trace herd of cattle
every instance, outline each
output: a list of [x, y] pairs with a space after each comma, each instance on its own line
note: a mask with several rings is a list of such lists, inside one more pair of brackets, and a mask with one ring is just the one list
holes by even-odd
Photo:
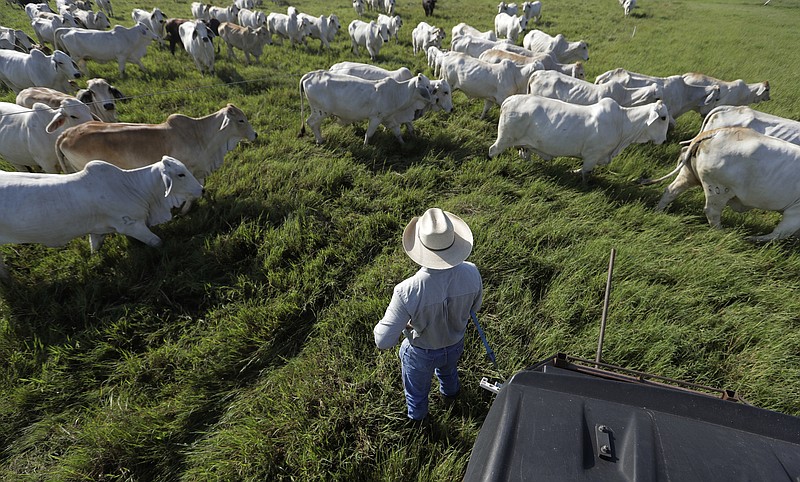
[[[754, 238], [761, 242], [790, 236], [800, 229], [800, 180], [791, 168], [792, 161], [800, 161], [800, 122], [760, 113], [746, 106], [769, 99], [769, 82], [724, 81], [694, 72], [660, 78], [616, 68], [597, 77], [594, 83], [586, 81], [583, 63], [589, 60], [588, 44], [530, 28], [542, 18], [540, 1], [520, 4], [499, 3], [493, 30], [483, 32], [462, 22], [452, 28], [449, 51], [444, 49], [445, 29], [421, 21], [411, 33], [413, 55], [425, 54], [433, 78], [404, 67], [390, 71], [368, 63], [344, 62], [305, 74], [300, 80], [302, 134], [307, 123], [319, 144], [323, 142], [322, 121], [330, 116], [343, 124], [367, 121], [365, 145], [381, 124], [403, 142], [402, 128], [413, 134], [413, 122], [429, 112], [453, 110], [452, 89], [484, 101], [483, 119], [494, 104], [500, 106], [497, 140], [488, 149], [491, 158], [514, 146], [525, 159], [532, 152], [544, 160], [561, 155], [581, 158], [584, 183], [595, 166], [607, 163], [632, 143], [665, 142], [669, 125], [691, 110], [705, 117], [701, 132], [684, 147], [676, 170], [653, 183], [678, 175], [657, 205], [660, 210], [691, 186], [702, 185], [706, 194], [705, 212], [712, 226], [720, 226], [720, 213], [727, 204], [738, 210], [757, 208], [784, 212], [783, 219], [771, 234]], [[0, 27], [0, 81], [17, 94], [16, 104], [0, 102], [0, 156], [21, 172], [0, 172], [0, 243], [41, 243], [53, 247], [88, 233], [93, 251], [99, 247], [104, 233], [122, 232], [153, 246], [161, 242], [148, 227], [170, 220], [173, 207], [187, 209], [202, 192], [202, 184], [240, 140], [255, 140], [256, 134], [243, 112], [232, 104], [199, 119], [173, 113], [163, 124], [119, 123], [116, 117], [116, 101], [125, 96], [105, 79], [92, 79], [79, 91], [75, 81], [88, 72], [87, 60], [118, 63], [121, 76], [128, 61], [144, 69], [141, 60], [151, 42], [183, 47], [201, 72], [214, 73], [215, 36], [226, 42], [230, 58], [235, 47], [258, 62], [265, 45], [287, 40], [293, 45], [306, 45], [308, 37], [320, 40], [320, 49], [329, 49], [342, 25], [335, 14], [314, 17], [289, 6], [286, 13], [263, 13], [249, 0], [238, 0], [224, 8], [193, 2], [192, 19], [168, 18], [159, 10], [133, 9], [134, 27], [110, 26], [110, 0], [96, 0], [100, 11], [93, 13], [87, 1], [57, 0], [58, 14], [45, 3], [24, 5], [38, 42], [20, 30]], [[362, 46], [375, 61], [383, 44], [398, 39], [403, 23], [392, 0], [352, 0], [356, 15], [377, 14], [375, 21], [354, 20], [347, 26], [353, 52], [357, 57]], [[432, 15], [436, 0], [422, 0], [426, 16]], [[51, 209], [24, 209], [34, 201]], [[311, 113], [304, 119], [305, 100]], [[0, 274], [6, 274], [0, 257]]]

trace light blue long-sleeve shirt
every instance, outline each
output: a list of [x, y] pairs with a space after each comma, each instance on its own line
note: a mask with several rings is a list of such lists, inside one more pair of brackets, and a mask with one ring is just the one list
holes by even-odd
[[[470, 311], [479, 311], [483, 293], [481, 276], [475, 265], [469, 262], [464, 262], [454, 267], [443, 270], [422, 268], [413, 276], [399, 283], [394, 289], [393, 296], [384, 316], [374, 328], [375, 341], [378, 348], [387, 349], [397, 344], [402, 332], [413, 346], [429, 349], [442, 348], [456, 343], [462, 339], [470, 319]], [[410, 321], [411, 329], [405, 327]]]

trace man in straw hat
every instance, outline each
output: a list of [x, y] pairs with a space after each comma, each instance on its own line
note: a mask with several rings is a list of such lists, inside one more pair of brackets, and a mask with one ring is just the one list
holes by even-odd
[[473, 235], [467, 224], [455, 215], [437, 208], [427, 209], [422, 217], [414, 217], [403, 232], [403, 248], [410, 258], [422, 267], [416, 274], [398, 284], [394, 289], [393, 296], [384, 316], [373, 329], [377, 348], [388, 349], [396, 345], [401, 333], [405, 336], [399, 351], [403, 382], [409, 418], [415, 421], [422, 421], [428, 413], [428, 399], [434, 373], [438, 379], [440, 393], [447, 398], [455, 397], [460, 391], [457, 369], [457, 363], [463, 351], [463, 338], [470, 319], [470, 312], [480, 309], [483, 293], [481, 276], [475, 265], [465, 261], [472, 249]]

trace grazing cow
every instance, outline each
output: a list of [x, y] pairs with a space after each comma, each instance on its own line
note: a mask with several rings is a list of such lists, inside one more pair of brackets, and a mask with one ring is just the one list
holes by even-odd
[[131, 13], [132, 18], [134, 22], [143, 24], [149, 28], [158, 38], [160, 45], [165, 45], [164, 40], [166, 17], [160, 9], [156, 7], [150, 12], [142, 9], [134, 8]]
[[51, 88], [66, 93], [77, 91], [77, 85], [73, 79], [79, 79], [82, 75], [74, 61], [63, 51], [57, 50], [51, 55], [46, 55], [37, 49], [32, 49], [29, 54], [8, 50], [0, 50], [0, 80], [16, 93], [18, 93], [25, 88], [35, 86]]
[[671, 124], [675, 126], [675, 119], [690, 111], [714, 107], [720, 100], [720, 86], [715, 84], [705, 85], [688, 85], [680, 74], [667, 77], [656, 77], [637, 73], [618, 68], [598, 75], [594, 83], [599, 84], [610, 82], [617, 82], [629, 88], [643, 87], [652, 84], [657, 84], [661, 87], [664, 104], [668, 107], [671, 117]]
[[221, 166], [226, 153], [234, 149], [239, 141], [244, 139], [255, 140], [257, 136], [243, 112], [231, 103], [217, 112], [201, 118], [193, 118], [178, 114], [172, 114], [161, 124], [107, 123], [91, 122], [66, 130], [57, 140], [56, 149], [62, 169], [66, 172], [73, 172], [81, 169], [92, 159], [103, 159], [125, 169], [139, 167], [156, 162], [164, 155], [183, 159], [187, 167], [200, 182]]
[[331, 72], [355, 76], [367, 80], [379, 80], [385, 78], [391, 78], [398, 81], [409, 80], [415, 76], [408, 68], [404, 67], [391, 71], [374, 65], [354, 62], [340, 62], [331, 66], [329, 70]]
[[794, 144], [800, 145], [800, 121], [773, 115], [758, 111], [746, 106], [725, 106], [715, 107], [705, 118], [701, 127], [700, 132], [708, 131], [725, 127], [746, 127], [754, 130], [759, 133], [781, 139]]
[[495, 16], [494, 23], [495, 32], [498, 38], [502, 37], [507, 38], [511, 43], [516, 43], [520, 33], [524, 31], [528, 20], [523, 16], [518, 17], [504, 13], [500, 13]]
[[264, 45], [272, 44], [271, 35], [265, 26], [254, 29], [247, 27], [243, 27], [235, 24], [224, 22], [219, 26], [220, 37], [227, 43], [228, 58], [235, 58], [233, 47], [238, 48], [244, 52], [246, 64], [250, 65], [250, 54], [255, 57], [256, 62], [260, 61], [260, 57], [263, 51]]
[[379, 14], [377, 20], [378, 23], [386, 26], [388, 31], [389, 37], [395, 37], [396, 43], [399, 42], [398, 33], [403, 24], [401, 17], [397, 16], [390, 16], [382, 14]]
[[106, 14], [108, 18], [113, 18], [113, 8], [110, 0], [95, 0], [97, 7]]
[[86, 105], [74, 98], [69, 98], [61, 101], [57, 110], [40, 103], [34, 104], [32, 108], [24, 107], [12, 103], [0, 102], [0, 138], [4, 139], [0, 144], [0, 156], [20, 171], [35, 169], [50, 173], [59, 172], [54, 146], [59, 135], [67, 128], [93, 120], [91, 112]]
[[284, 39], [288, 39], [292, 48], [297, 44], [304, 44], [304, 38], [309, 34], [309, 23], [307, 19], [300, 17], [297, 11], [294, 7], [288, 7], [288, 14], [270, 13], [267, 17], [267, 25], [272, 35], [277, 35], [281, 45]]
[[542, 52], [553, 53], [559, 62], [566, 63], [582, 60], [589, 61], [588, 46], [584, 41], [568, 42], [562, 34], [558, 34], [554, 37], [544, 32], [534, 29], [527, 33], [523, 40], [523, 47], [533, 52]]
[[485, 32], [482, 32], [475, 28], [467, 24], [462, 22], [453, 27], [452, 32], [452, 41], [461, 36], [468, 35], [473, 36], [471, 37], [481, 38], [492, 41], [496, 41], [497, 37], [494, 31], [490, 30]]
[[358, 17], [362, 17], [364, 12], [364, 6], [365, 8], [364, 0], [353, 0], [352, 4], [355, 11], [358, 16]]
[[541, 19], [541, 6], [542, 8], [541, 1], [537, 0], [533, 2], [524, 2], [522, 5], [522, 14], [526, 19], [529, 23], [532, 19], [537, 24]]
[[191, 11], [194, 18], [198, 20], [206, 20], [206, 21], [211, 19], [209, 12], [210, 4], [204, 4], [200, 2], [192, 2], [191, 7]]
[[429, 46], [436, 46], [437, 48], [441, 48], [441, 44], [445, 37], [445, 33], [443, 29], [431, 25], [425, 22], [420, 22], [412, 31], [412, 46], [414, 55], [421, 51], [426, 53]]
[[148, 72], [142, 63], [141, 58], [145, 55], [148, 44], [160, 38], [146, 26], [140, 23], [128, 28], [117, 25], [110, 31], [87, 31], [76, 29], [56, 29], [56, 44], [63, 47], [86, 70], [86, 60], [91, 59], [102, 63], [117, 60], [120, 75], [124, 75], [126, 62], [136, 63], [143, 72]]
[[266, 25], [266, 16], [263, 11], [252, 10], [245, 8], [240, 8], [238, 15], [238, 25], [245, 27], [249, 27], [253, 29], [256, 29]]
[[0, 27], [0, 49], [13, 50], [25, 53], [29, 53], [36, 45], [33, 39], [22, 30], [5, 27]]
[[[40, 243], [50, 247], [62, 246], [73, 239], [89, 234], [92, 252], [100, 248], [105, 234], [116, 233], [130, 236], [152, 247], [160, 247], [163, 241], [148, 228], [172, 220], [171, 210], [200, 197], [204, 189], [179, 160], [164, 155], [160, 161], [149, 166], [131, 170], [124, 170], [100, 160], [93, 161], [81, 172], [65, 175], [0, 172], [0, 243]], [[5, 264], [0, 257], [0, 277], [8, 278]]]
[[224, 22], [237, 23], [238, 21], [238, 16], [239, 8], [235, 5], [231, 5], [227, 7], [220, 7], [212, 6], [208, 7], [208, 14], [210, 18], [217, 19], [220, 23]]
[[373, 61], [375, 61], [383, 43], [388, 42], [388, 30], [385, 25], [380, 25], [373, 20], [368, 23], [355, 19], [349, 25], [348, 30], [351, 40], [352, 50], [355, 55], [359, 55], [359, 46], [365, 47]]
[[473, 57], [477, 58], [487, 50], [499, 48], [506, 48], [506, 46], [513, 46], [506, 40], [497, 40], [493, 41], [484, 38], [476, 37], [469, 35], [463, 35], [451, 41], [451, 47], [452, 51], [457, 52], [464, 53]]
[[[334, 14], [327, 16], [314, 17], [300, 12], [299, 16], [308, 22], [309, 26], [308, 31], [309, 37], [320, 40], [320, 49], [326, 48], [330, 50], [330, 43], [334, 40], [336, 35], [341, 27], [338, 17]], [[305, 43], [305, 37], [302, 42]]]
[[584, 106], [532, 95], [513, 95], [502, 104], [497, 139], [489, 149], [489, 158], [493, 157], [510, 147], [521, 147], [520, 155], [528, 159], [531, 150], [545, 161], [554, 157], [569, 156], [584, 159], [580, 170], [584, 185], [595, 166], [608, 164], [616, 155], [630, 144], [652, 142], [659, 144], [665, 142], [669, 121], [667, 109], [661, 101], [648, 105], [626, 108], [607, 98], [593, 105]]
[[460, 90], [470, 97], [484, 100], [484, 108], [479, 118], [483, 118], [493, 104], [501, 105], [505, 99], [511, 95], [525, 93], [529, 77], [537, 70], [542, 68], [541, 62], [520, 67], [509, 60], [504, 60], [497, 64], [482, 61], [462, 53], [452, 52], [442, 58], [440, 69], [440, 77], [448, 81], [449, 85], [455, 90]]
[[[169, 43], [170, 52], [174, 55], [176, 45], [183, 47], [180, 37], [180, 25], [191, 20], [176, 18], [169, 18], [165, 26], [166, 35], [165, 38]], [[219, 35], [219, 21], [215, 19], [211, 19], [207, 21], [201, 20], [208, 27], [213, 43], [213, 38]]]
[[727, 204], [738, 213], [753, 209], [782, 212], [783, 218], [770, 234], [750, 237], [749, 241], [764, 242], [790, 237], [800, 229], [800, 175], [797, 168], [800, 163], [800, 146], [774, 137], [761, 134], [749, 128], [737, 127], [726, 127], [714, 130], [702, 132], [692, 140], [689, 146], [683, 148], [677, 168], [662, 178], [644, 183], [649, 184], [662, 181], [678, 173], [677, 177], [666, 189], [657, 207], [660, 212], [679, 195], [691, 187], [701, 185], [705, 195], [704, 211], [709, 224], [715, 228], [721, 228], [721, 214]]
[[[770, 100], [770, 89], [769, 82], [765, 81], [758, 83], [748, 84], [740, 79], [733, 81], [725, 81], [699, 73], [687, 73], [682, 75], [687, 85], [699, 85], [703, 86], [714, 85], [719, 85], [720, 89], [720, 98], [717, 105], [747, 105]], [[715, 106], [705, 106], [695, 110], [704, 116]]]
[[436, 0], [422, 0], [422, 6], [426, 17], [432, 16], [436, 5]]
[[202, 73], [214, 74], [215, 53], [211, 35], [207, 26], [201, 21], [189, 21], [182, 23], [179, 27], [179, 35], [183, 46], [186, 51], [193, 60], [197, 68]]
[[[369, 121], [363, 144], [368, 144], [370, 138], [381, 124], [392, 130], [399, 142], [403, 143], [400, 127], [402, 123], [407, 122], [407, 113], [423, 109], [431, 104], [431, 96], [427, 86], [427, 78], [421, 75], [409, 80], [401, 82], [388, 78], [375, 81], [366, 80], [348, 75], [319, 70], [305, 74], [300, 80], [300, 92], [307, 100], [311, 113], [306, 122], [314, 134], [317, 143], [323, 142], [320, 128], [323, 120], [330, 116], [337, 117], [339, 122], [344, 125], [365, 120]], [[303, 121], [303, 103], [301, 97], [301, 124]], [[303, 123], [300, 134], [305, 134], [305, 123]]]
[[585, 71], [582, 62], [567, 64], [559, 63], [552, 54], [544, 53], [538, 53], [533, 56], [520, 55], [515, 53], [500, 49], [491, 49], [482, 53], [478, 58], [481, 60], [492, 63], [498, 63], [504, 59], [508, 59], [520, 66], [537, 62], [541, 62], [545, 70], [554, 70], [578, 79], [585, 80]]
[[88, 106], [94, 120], [105, 122], [117, 122], [116, 111], [116, 100], [124, 98], [123, 94], [104, 79], [100, 78], [88, 80], [86, 89], [79, 90], [74, 97], [46, 87], [30, 87], [23, 90], [16, 96], [16, 103], [21, 106], [31, 108], [38, 102], [55, 109], [59, 108], [63, 99], [75, 98]]
[[532, 75], [528, 83], [527, 93], [549, 98], [557, 99], [574, 104], [585, 105], [595, 104], [603, 98], [611, 98], [624, 107], [630, 107], [650, 103], [662, 98], [662, 92], [659, 84], [651, 84], [637, 88], [628, 88], [619, 83], [613, 82], [602, 84], [596, 84], [575, 78], [561, 72], [550, 70], [542, 70]]

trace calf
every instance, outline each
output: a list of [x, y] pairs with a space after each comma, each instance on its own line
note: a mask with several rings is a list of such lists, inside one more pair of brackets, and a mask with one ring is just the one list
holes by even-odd
[[248, 28], [226, 22], [224, 22], [219, 26], [220, 37], [227, 43], [228, 58], [235, 58], [233, 50], [234, 47], [243, 51], [245, 56], [245, 61], [249, 66], [250, 60], [250, 55], [253, 55], [258, 63], [262, 53], [264, 45], [271, 44], [271, 36], [268, 30], [263, 26], [257, 29]]

